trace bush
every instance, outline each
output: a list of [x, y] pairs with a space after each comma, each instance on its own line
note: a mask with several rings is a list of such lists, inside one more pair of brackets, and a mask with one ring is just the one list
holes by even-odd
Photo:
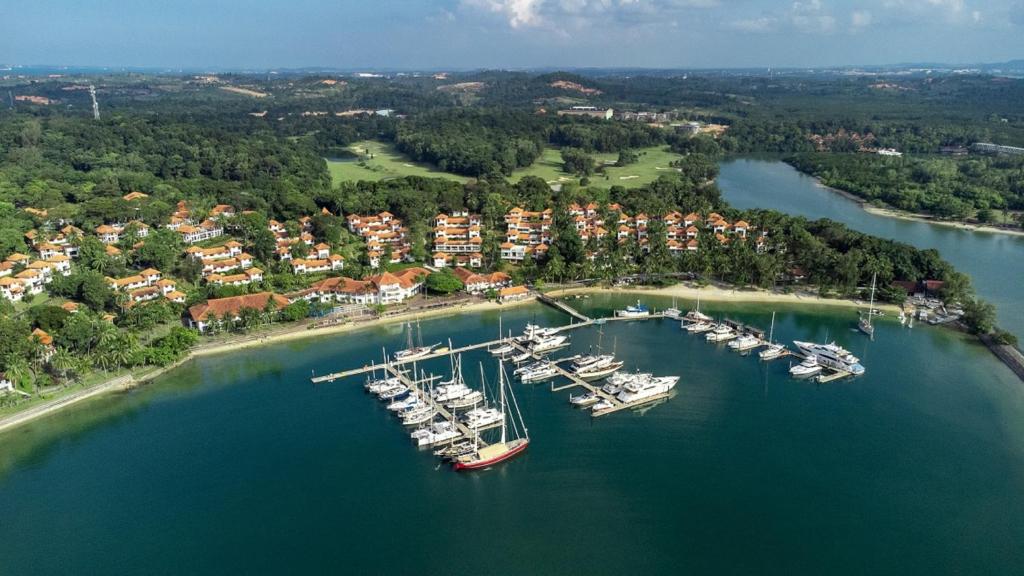
[[993, 335], [993, 341], [999, 344], [1013, 346], [1017, 346], [1018, 342], [1017, 336], [1007, 331], [1001, 329], [997, 329]]

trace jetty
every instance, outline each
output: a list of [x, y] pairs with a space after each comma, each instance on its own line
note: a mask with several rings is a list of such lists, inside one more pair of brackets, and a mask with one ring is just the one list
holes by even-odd
[[[422, 389], [420, 385], [441, 378], [436, 376], [432, 376], [418, 380], [412, 380], [402, 371], [392, 365], [388, 365], [383, 368], [387, 373], [396, 378], [411, 391], [440, 414], [444, 420], [452, 422], [464, 437], [471, 438], [477, 433], [501, 425], [499, 423], [473, 430], [457, 419], [452, 412], [440, 403], [436, 402], [431, 396]], [[480, 447], [488, 444], [479, 438]]]
[[591, 323], [592, 319], [578, 311], [564, 302], [560, 301], [542, 293], [538, 293], [537, 298], [539, 301], [555, 308], [569, 315], [580, 322], [587, 323]]

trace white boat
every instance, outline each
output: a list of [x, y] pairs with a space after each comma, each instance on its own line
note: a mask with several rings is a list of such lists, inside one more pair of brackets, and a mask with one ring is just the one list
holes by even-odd
[[592, 380], [606, 377], [615, 373], [624, 366], [624, 361], [614, 361], [598, 365], [591, 365], [576, 371], [575, 375], [580, 378], [586, 380]]
[[614, 407], [614, 404], [610, 401], [606, 399], [602, 399], [592, 405], [592, 411], [597, 412], [603, 410], [609, 409]]
[[859, 363], [859, 359], [851, 353], [834, 342], [826, 344], [820, 344], [808, 342], [794, 341], [795, 346], [805, 356], [814, 356], [819, 364], [827, 368], [847, 372], [854, 375], [862, 375], [866, 369]]
[[377, 394], [383, 390], [401, 384], [401, 380], [397, 377], [389, 377], [389, 378], [373, 380], [368, 380], [364, 387], [369, 393]]
[[872, 322], [872, 315], [881, 315], [881, 312], [874, 309], [874, 301], [876, 285], [877, 273], [873, 277], [872, 284], [869, 307], [867, 312], [861, 314], [858, 323], [858, 329], [865, 334], [872, 338], [874, 334], [874, 326]]
[[[471, 470], [484, 469], [509, 459], [525, 451], [530, 442], [527, 430], [511, 388], [508, 391], [508, 396], [511, 400], [511, 405], [518, 417], [518, 425], [516, 418], [511, 417], [506, 420], [506, 415], [512, 415], [506, 400], [506, 390], [503, 364], [499, 366], [500, 415], [500, 441], [483, 447], [478, 445], [479, 433], [474, 435], [474, 451], [454, 458], [453, 463], [454, 470]], [[509, 439], [509, 427], [515, 438]]]
[[397, 399], [386, 406], [389, 411], [401, 412], [417, 406], [421, 402], [420, 397], [416, 394], [410, 393], [405, 398]]
[[513, 363], [520, 364], [534, 358], [534, 354], [528, 351], [517, 355], [514, 355], [509, 358]]
[[431, 406], [423, 406], [401, 414], [403, 425], [408, 426], [418, 425], [432, 420], [437, 413]]
[[555, 366], [551, 364], [547, 364], [546, 366], [542, 366], [535, 369], [520, 374], [519, 377], [523, 383], [528, 383], [548, 380], [558, 375], [559, 373]]
[[569, 402], [575, 406], [580, 407], [586, 407], [598, 403], [602, 398], [594, 392], [587, 392], [579, 396], [570, 396]]
[[759, 359], [766, 361], [773, 360], [782, 356], [786, 351], [786, 347], [780, 343], [773, 342], [775, 314], [775, 312], [773, 312], [767, 348], [759, 352]]
[[[447, 421], [433, 422], [430, 426], [413, 432], [411, 436], [418, 446], [431, 446], [436, 444], [453, 440], [462, 436], [462, 434], [453, 423]], [[424, 432], [420, 433], [422, 429]]]
[[700, 301], [698, 297], [696, 304], [696, 308], [688, 312], [682, 319], [692, 323], [706, 322], [710, 323], [714, 320], [709, 316], [700, 312]]
[[451, 409], [458, 409], [471, 407], [478, 404], [484, 400], [483, 394], [479, 391], [474, 390], [459, 398], [451, 400], [444, 405]]
[[805, 377], [812, 376], [821, 372], [821, 366], [819, 365], [815, 356], [807, 356], [800, 364], [790, 367], [789, 371], [792, 376], [797, 377]]
[[728, 343], [728, 347], [733, 350], [741, 352], [749, 350], [762, 344], [761, 340], [751, 334], [742, 334]]
[[637, 318], [648, 317], [650, 313], [649, 309], [638, 300], [636, 304], [628, 306], [624, 309], [615, 311], [615, 316], [622, 318]]
[[489, 351], [492, 355], [497, 356], [502, 356], [516, 352], [517, 348], [511, 344], [503, 344], [490, 349]]
[[608, 378], [601, 389], [604, 393], [615, 396], [629, 383], [639, 379], [645, 379], [653, 376], [649, 373], [637, 373], [629, 374], [617, 373]]
[[378, 394], [378, 398], [383, 401], [388, 401], [408, 392], [409, 388], [402, 384], [386, 389]]
[[533, 324], [527, 324], [524, 331], [524, 334], [530, 336], [531, 338], [546, 337], [552, 336], [558, 333], [558, 328], [544, 327]]
[[569, 336], [563, 335], [556, 335], [542, 338], [534, 341], [529, 350], [534, 353], [539, 353], [554, 350], [568, 345]]
[[442, 403], [446, 403], [466, 396], [474, 391], [464, 384], [460, 382], [436, 388], [433, 390], [433, 398], [435, 402]]
[[448, 445], [434, 451], [434, 455], [447, 460], [451, 460], [463, 455], [469, 454], [476, 450], [476, 446], [474, 442], [470, 440], [463, 440], [458, 442], [454, 442]]
[[466, 426], [472, 430], [477, 430], [497, 424], [501, 421], [503, 417], [501, 411], [496, 408], [476, 408], [465, 413], [460, 419]]
[[707, 321], [696, 321], [688, 323], [683, 324], [684, 329], [691, 333], [698, 334], [709, 332], [715, 328], [715, 324]]
[[737, 337], [737, 333], [730, 327], [724, 323], [720, 323], [714, 327], [714, 329], [705, 335], [706, 340], [710, 342], [723, 342]]
[[[407, 323], [407, 344], [406, 349], [397, 351], [393, 354], [396, 362], [409, 362], [423, 358], [431, 354], [441, 344], [436, 344], [428, 346], [422, 345], [422, 334], [420, 330], [419, 335], [419, 345], [414, 347], [412, 337], [412, 325]], [[419, 323], [417, 320], [417, 328], [419, 331]]]
[[545, 360], [539, 360], [529, 364], [525, 364], [520, 366], [513, 371], [513, 375], [517, 376], [523, 373], [536, 370], [549, 365], [551, 361]]
[[676, 386], [679, 380], [679, 376], [662, 376], [657, 377], [638, 379], [626, 384], [622, 391], [618, 394], [617, 399], [625, 404], [630, 404], [644, 401], [666, 393]]
[[664, 310], [662, 316], [676, 320], [680, 319], [682, 316], [681, 310], [677, 307], [675, 298], [673, 298], [673, 303], [671, 307]]

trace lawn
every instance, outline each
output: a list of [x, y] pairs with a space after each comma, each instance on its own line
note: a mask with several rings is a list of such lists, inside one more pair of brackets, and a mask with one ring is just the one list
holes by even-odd
[[352, 160], [326, 160], [333, 182], [337, 184], [343, 181], [357, 181], [361, 180], [376, 181], [407, 176], [440, 177], [465, 182], [470, 179], [465, 177], [443, 172], [429, 165], [412, 162], [389, 143], [374, 141], [364, 141], [353, 144], [348, 148], [360, 157]]
[[[327, 160], [332, 179], [335, 184], [347, 180], [364, 180], [375, 181], [412, 175], [428, 177], [443, 177], [465, 183], [469, 178], [440, 171], [429, 165], [412, 162], [388, 143], [373, 141], [364, 141], [353, 144], [349, 149], [359, 155], [360, 160]], [[674, 173], [669, 163], [681, 157], [671, 152], [664, 146], [656, 146], [637, 150], [639, 162], [623, 167], [613, 166], [619, 154], [593, 154], [596, 160], [605, 165], [605, 173], [591, 176], [591, 185], [602, 187], [618, 186], [637, 187], [651, 183], [662, 175]], [[560, 151], [556, 148], [548, 147], [537, 161], [529, 167], [515, 171], [508, 180], [515, 182], [525, 176], [537, 176], [552, 184], [563, 182], [578, 181], [578, 177], [563, 172]]]
[[[651, 183], [662, 175], [674, 173], [674, 169], [669, 167], [669, 163], [681, 157], [671, 152], [665, 146], [656, 146], [636, 150], [640, 157], [637, 163], [623, 167], [613, 166], [618, 157], [617, 153], [593, 155], [598, 162], [605, 164], [605, 173], [591, 176], [591, 185], [601, 187], [620, 185], [627, 187], [637, 187]], [[563, 172], [560, 151], [555, 148], [546, 148], [541, 158], [529, 167], [514, 172], [510, 179], [515, 182], [525, 176], [536, 176], [542, 178], [550, 184], [562, 182], [578, 181], [578, 177]]]

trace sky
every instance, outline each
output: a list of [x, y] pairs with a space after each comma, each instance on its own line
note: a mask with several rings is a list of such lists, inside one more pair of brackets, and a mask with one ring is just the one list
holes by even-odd
[[329, 67], [354, 70], [591, 67], [707, 68], [748, 67], [810, 67], [928, 62], [961, 63], [998, 62], [1024, 57], [1024, 0], [314, 0], [4, 0], [0, 16], [0, 64], [158, 67], [198, 69]]

